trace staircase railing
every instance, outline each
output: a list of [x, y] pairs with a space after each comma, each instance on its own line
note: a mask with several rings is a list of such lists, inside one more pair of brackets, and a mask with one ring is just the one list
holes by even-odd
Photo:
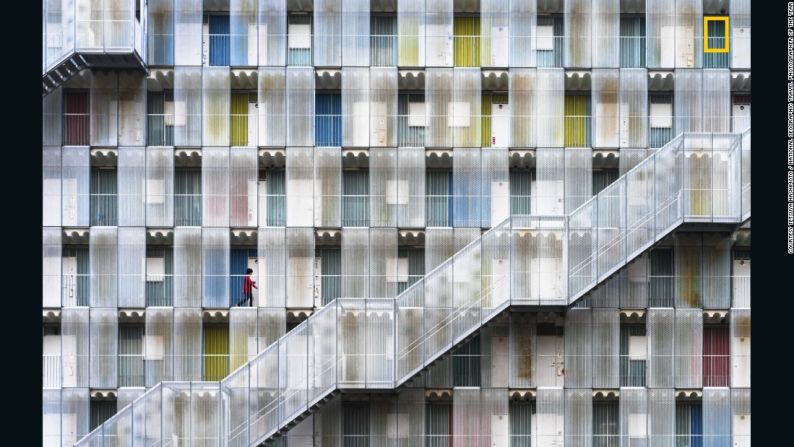
[[742, 134], [682, 134], [658, 150], [567, 216], [512, 216], [484, 233], [395, 298], [340, 298], [331, 302], [220, 382], [161, 382], [76, 444], [81, 446], [109, 440], [119, 444], [174, 445], [193, 439], [207, 445], [249, 446], [258, 444], [293, 426], [297, 420], [341, 389], [391, 389], [399, 386], [511, 305], [568, 305], [684, 222], [740, 223], [750, 217], [749, 179], [750, 129]]

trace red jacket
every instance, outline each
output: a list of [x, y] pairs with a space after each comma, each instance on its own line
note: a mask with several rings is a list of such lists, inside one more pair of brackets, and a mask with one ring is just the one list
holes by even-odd
[[243, 294], [247, 294], [252, 292], [252, 287], [254, 284], [254, 282], [249, 275], [246, 275], [244, 279], [243, 288]]

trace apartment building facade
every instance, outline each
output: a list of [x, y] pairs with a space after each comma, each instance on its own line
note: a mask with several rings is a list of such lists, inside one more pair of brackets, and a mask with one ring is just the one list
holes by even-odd
[[[43, 0], [43, 271], [43, 445], [520, 446], [750, 446], [750, 0]], [[244, 283], [249, 268], [256, 283], [250, 308]]]

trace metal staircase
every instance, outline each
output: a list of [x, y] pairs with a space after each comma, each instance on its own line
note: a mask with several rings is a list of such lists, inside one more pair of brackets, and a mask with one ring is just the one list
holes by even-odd
[[568, 306], [674, 230], [688, 224], [723, 224], [735, 227], [750, 218], [750, 129], [741, 134], [683, 133], [658, 150], [569, 215], [556, 217], [513, 216], [492, 228], [394, 299], [336, 299], [220, 382], [161, 382], [77, 443], [80, 447], [111, 442], [115, 445], [175, 445], [195, 439], [206, 445], [255, 446], [282, 434], [341, 390], [398, 388], [510, 306]]

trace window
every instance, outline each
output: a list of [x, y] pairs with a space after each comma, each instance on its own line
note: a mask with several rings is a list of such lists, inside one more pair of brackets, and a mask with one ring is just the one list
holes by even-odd
[[703, 431], [702, 408], [701, 402], [691, 401], [676, 401], [675, 418], [676, 442], [676, 447], [688, 447], [701, 446], [703, 441]]
[[[173, 146], [173, 130], [175, 122], [175, 115], [173, 91], [168, 90], [160, 92], [149, 92], [147, 100], [147, 145], [154, 146]], [[184, 113], [179, 116], [184, 119]]]
[[509, 124], [510, 117], [508, 99], [508, 95], [496, 94], [494, 95], [483, 95], [481, 103], [482, 112], [481, 131], [481, 147], [508, 147], [508, 141], [510, 129]]
[[232, 92], [231, 96], [230, 113], [231, 146], [253, 146], [257, 145], [257, 136], [256, 138], [258, 116], [257, 109], [257, 92]]
[[316, 249], [315, 262], [315, 272], [320, 276], [319, 281], [315, 281], [315, 302], [320, 302], [323, 306], [335, 299], [341, 296], [341, 251], [339, 247], [325, 247]]
[[672, 125], [673, 121], [673, 96], [669, 94], [661, 94], [651, 95], [649, 99], [649, 146], [652, 148], [658, 148], [663, 146], [672, 139], [673, 133]]
[[208, 381], [219, 381], [224, 378], [229, 374], [229, 333], [228, 326], [215, 324], [204, 324], [203, 345], [204, 369], [203, 380]]
[[726, 16], [704, 16], [704, 58], [703, 63], [704, 68], [728, 68], [729, 56], [729, 43], [728, 34], [729, 18]]
[[343, 447], [369, 447], [369, 405], [365, 402], [342, 402], [342, 427]]
[[[243, 292], [243, 284], [247, 269], [253, 270], [252, 279], [257, 282], [258, 265], [257, 260], [257, 248], [235, 248], [230, 251], [230, 280], [231, 306], [248, 306], [247, 296]], [[259, 288], [263, 286], [256, 282], [256, 289], [252, 288], [252, 301], [251, 306], [256, 307], [257, 303], [257, 295]]]
[[732, 100], [733, 104], [732, 109], [732, 132], [738, 133], [746, 130], [751, 124], [751, 95], [737, 95], [739, 94], [733, 96]]
[[532, 428], [531, 423], [535, 410], [535, 402], [525, 401], [509, 401], [509, 408], [510, 440], [510, 447], [531, 447], [532, 443], [531, 440]]
[[113, 226], [117, 225], [117, 170], [115, 168], [92, 168], [90, 180], [90, 226]]
[[454, 66], [459, 67], [480, 67], [480, 17], [473, 17], [455, 16], [453, 25], [454, 41]]
[[620, 67], [629, 68], [641, 68], [646, 66], [645, 49], [646, 49], [645, 38], [646, 33], [645, 26], [645, 16], [621, 15], [620, 20]]
[[287, 65], [312, 65], [312, 17], [309, 15], [290, 15], [288, 18], [288, 46]]
[[728, 386], [729, 372], [729, 348], [730, 344], [728, 327], [724, 325], [717, 326], [705, 326], [703, 333], [703, 387], [721, 387]]
[[611, 168], [613, 169], [594, 169], [592, 175], [592, 189], [593, 195], [596, 195], [602, 190], [617, 180], [619, 176], [619, 172], [618, 169]]
[[398, 294], [401, 293], [424, 276], [425, 270], [425, 266], [424, 249], [414, 247], [408, 248], [398, 248]]
[[230, 66], [230, 21], [228, 15], [210, 15], [208, 18], [208, 40], [209, 66]]
[[452, 218], [452, 172], [449, 170], [428, 170], [426, 176], [426, 218], [428, 227], [447, 227], [451, 226]]
[[426, 114], [426, 108], [424, 94], [409, 94], [401, 93], [398, 98], [398, 113], [399, 117], [398, 130], [398, 145], [405, 147], [415, 147], [424, 146], [425, 142], [425, 127], [427, 123]]
[[141, 387], [145, 386], [144, 377], [143, 344], [144, 329], [144, 325], [140, 324], [119, 324], [118, 351], [118, 381], [119, 387]]
[[316, 146], [341, 146], [342, 138], [341, 95], [338, 93], [317, 93], [315, 100], [315, 142]]
[[521, 170], [510, 170], [510, 197], [511, 215], [527, 215], [531, 214], [531, 185], [534, 172], [528, 169]]
[[564, 104], [565, 122], [564, 146], [569, 147], [590, 147], [591, 143], [591, 131], [590, 127], [591, 111], [591, 100], [590, 96], [577, 94], [575, 95], [566, 95]]
[[451, 403], [444, 402], [427, 403], [425, 415], [426, 440], [425, 447], [449, 447], [451, 444], [452, 421], [451, 412]]
[[173, 259], [172, 248], [169, 246], [148, 246], [146, 249], [146, 306], [172, 306], [173, 300]]
[[593, 447], [618, 447], [619, 443], [619, 408], [617, 400], [595, 400], [593, 403]]
[[286, 203], [285, 172], [283, 169], [271, 169], [261, 172], [264, 176], [266, 198], [267, 202], [266, 211], [266, 226], [285, 226], [286, 218]]
[[174, 193], [174, 216], [175, 226], [200, 226], [202, 218], [201, 173], [200, 169], [190, 168], [175, 168]]
[[649, 307], [673, 307], [674, 299], [673, 295], [674, 285], [674, 275], [673, 252], [672, 248], [666, 247], [659, 247], [651, 250], [649, 257], [650, 261], [650, 271], [649, 278], [650, 282], [649, 299]]
[[63, 281], [63, 293], [62, 298], [64, 307], [83, 306], [89, 306], [89, 300], [90, 281], [89, 274], [89, 251], [87, 246], [81, 245], [65, 245], [63, 248], [62, 269]]
[[458, 387], [479, 387], [481, 384], [481, 348], [480, 337], [479, 334], [456, 349], [452, 352], [453, 370], [453, 386]]
[[620, 386], [644, 387], [646, 383], [647, 343], [645, 324], [622, 324], [620, 330]]
[[94, 430], [108, 419], [116, 414], [117, 410], [117, 404], [115, 399], [102, 398], [104, 399], [91, 399], [89, 411], [90, 413], [90, 430]]
[[63, 131], [63, 145], [89, 145], [89, 126], [90, 120], [89, 93], [84, 91], [73, 91], [65, 90], [63, 96], [63, 112], [64, 116]]
[[56, 325], [46, 324], [43, 327], [43, 376], [43, 388], [61, 388], [61, 354], [62, 350], [60, 334], [60, 327]]
[[342, 226], [365, 227], [369, 226], [369, 180], [368, 171], [364, 170], [344, 170], [342, 177], [343, 182], [342, 187], [343, 191], [342, 204]]
[[563, 57], [562, 49], [563, 47], [563, 18], [562, 14], [556, 14], [552, 15], [537, 15], [537, 36], [536, 40], [537, 56], [537, 67], [562, 67]]
[[397, 19], [395, 15], [373, 15], [371, 19], [371, 66], [396, 66], [398, 53], [397, 50]]

